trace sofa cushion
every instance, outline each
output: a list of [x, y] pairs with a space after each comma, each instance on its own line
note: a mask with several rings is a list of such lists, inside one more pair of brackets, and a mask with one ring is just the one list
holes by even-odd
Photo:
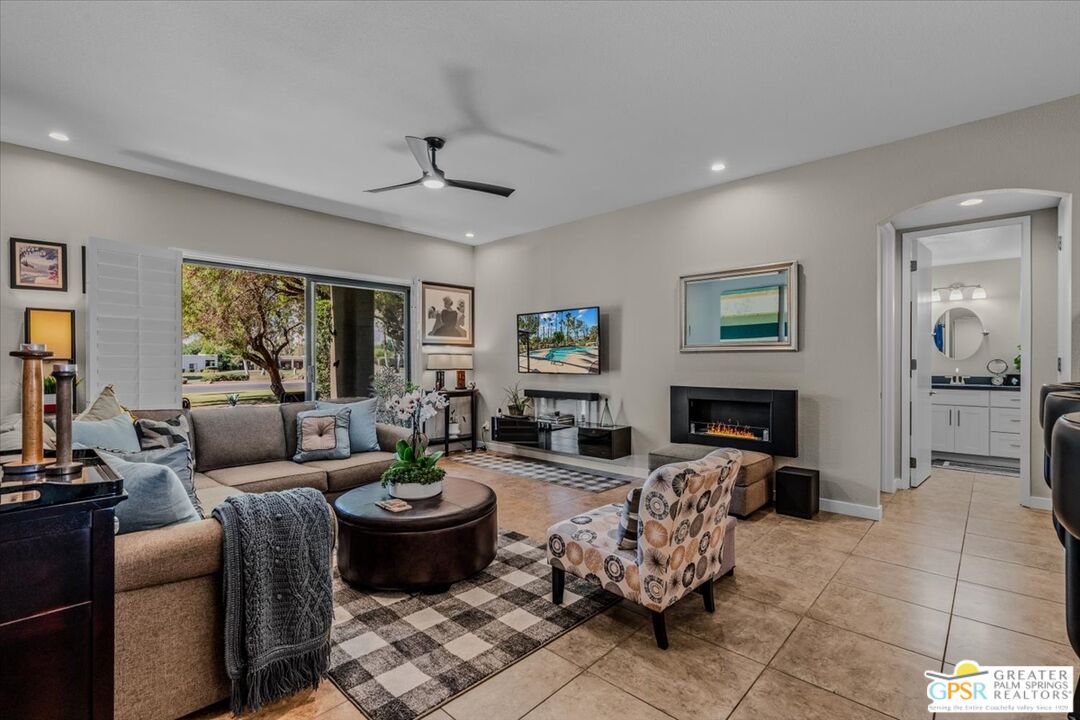
[[[650, 472], [665, 465], [696, 460], [700, 459], [717, 449], [713, 446], [700, 444], [680, 443], [674, 443], [660, 448], [649, 453], [649, 464]], [[742, 450], [743, 459], [741, 468], [736, 480], [736, 486], [745, 486], [754, 484], [772, 473], [773, 467], [773, 459], [771, 455], [754, 451]]]
[[285, 460], [287, 456], [283, 422], [281, 412], [276, 405], [263, 406], [250, 406], [199, 408], [190, 412], [195, 438], [196, 468], [202, 472], [223, 468]]
[[319, 460], [306, 463], [305, 468], [318, 468], [326, 472], [329, 492], [337, 492], [361, 485], [379, 481], [382, 474], [394, 461], [394, 454], [386, 452], [377, 451], [352, 455], [348, 458], [328, 460]]
[[238, 487], [245, 492], [262, 492], [283, 490], [304, 487], [309, 487], [325, 492], [327, 488], [327, 477], [324, 470], [287, 461], [273, 461], [242, 466], [216, 469], [205, 473], [211, 478], [220, 484], [232, 487]]
[[297, 450], [292, 460], [302, 464], [314, 460], [335, 459], [342, 459], [350, 456], [349, 417], [352, 411], [347, 407], [333, 409], [319, 409], [302, 412], [297, 415]]
[[316, 402], [291, 402], [279, 404], [279, 408], [282, 419], [286, 442], [286, 457], [291, 458], [296, 454], [297, 442], [297, 415], [301, 412], [305, 412], [316, 409]]
[[214, 482], [213, 486], [196, 490], [196, 494], [205, 512], [205, 516], [210, 517], [214, 509], [230, 497], [246, 494], [240, 487], [231, 487]]

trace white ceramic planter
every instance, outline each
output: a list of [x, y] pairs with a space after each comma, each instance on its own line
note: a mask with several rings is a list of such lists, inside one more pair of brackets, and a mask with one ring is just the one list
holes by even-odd
[[450, 422], [448, 429], [448, 433], [450, 437], [455, 437], [461, 434], [460, 427], [460, 423], [456, 422]]
[[408, 483], [388, 483], [388, 492], [393, 497], [405, 500], [413, 500], [424, 499], [434, 497], [442, 493], [442, 480], [430, 484]]

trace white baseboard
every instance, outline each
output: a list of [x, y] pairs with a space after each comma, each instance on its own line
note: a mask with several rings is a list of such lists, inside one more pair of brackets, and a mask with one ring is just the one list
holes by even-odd
[[880, 505], [876, 506], [870, 506], [825, 498], [820, 498], [819, 502], [820, 510], [830, 512], [879, 521], [882, 519], [882, 508]]
[[1023, 506], [1037, 509], [1048, 510], [1052, 510], [1052, 499], [1042, 497], [1028, 496], [1022, 503]]

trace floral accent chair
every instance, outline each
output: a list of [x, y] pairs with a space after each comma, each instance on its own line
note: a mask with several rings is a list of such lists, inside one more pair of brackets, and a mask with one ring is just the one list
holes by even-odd
[[668, 647], [664, 610], [694, 590], [703, 595], [707, 612], [715, 611], [712, 587], [715, 577], [734, 573], [734, 518], [727, 516], [735, 481], [741, 466], [742, 452], [727, 448], [716, 450], [700, 460], [666, 465], [655, 470], [645, 482], [641, 492], [636, 549], [620, 549], [622, 503], [607, 505], [553, 525], [548, 531], [547, 555], [552, 571], [553, 602], [561, 605], [566, 572], [601, 585], [606, 590], [646, 607], [651, 613], [657, 645], [664, 650]]

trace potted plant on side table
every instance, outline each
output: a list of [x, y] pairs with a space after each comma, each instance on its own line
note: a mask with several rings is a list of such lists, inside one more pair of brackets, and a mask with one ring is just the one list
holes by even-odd
[[395, 461], [382, 475], [382, 484], [393, 497], [407, 500], [429, 498], [441, 494], [445, 470], [437, 466], [444, 452], [438, 451], [428, 454], [421, 435], [424, 422], [433, 417], [447, 405], [447, 398], [438, 392], [425, 393], [419, 389], [414, 389], [401, 395], [394, 395], [386, 405], [401, 421], [408, 421], [412, 431], [410, 440], [399, 440], [396, 446]]

